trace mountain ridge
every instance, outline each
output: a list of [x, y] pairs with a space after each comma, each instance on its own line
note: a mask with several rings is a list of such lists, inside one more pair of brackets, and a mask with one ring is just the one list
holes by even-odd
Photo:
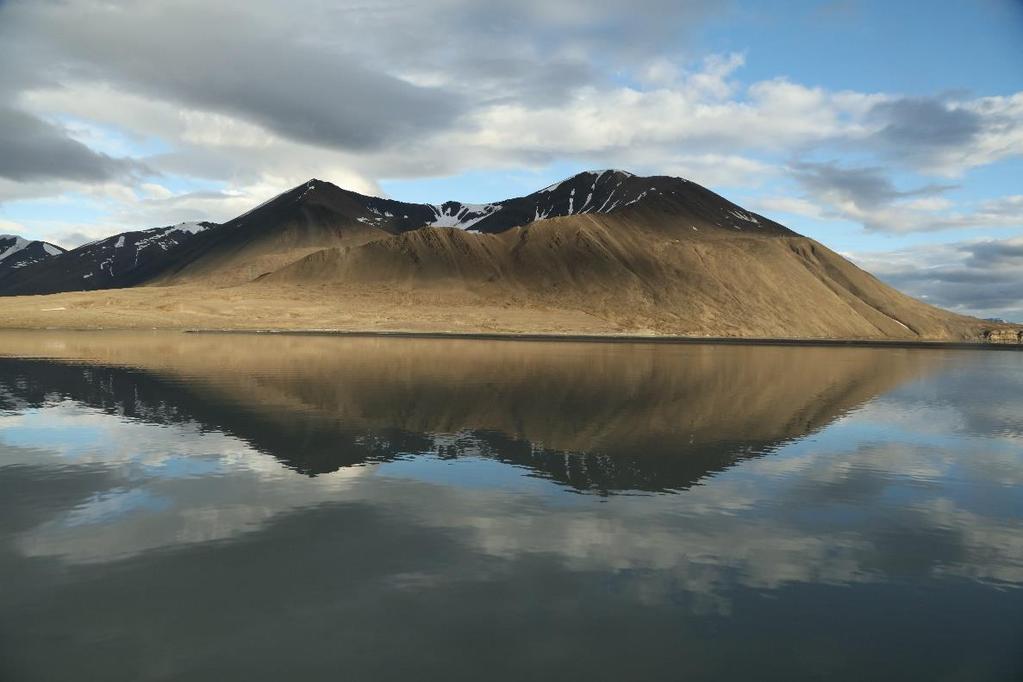
[[[637, 176], [624, 170], [584, 171], [532, 193], [487, 204], [475, 204], [452, 200], [437, 204], [412, 203], [361, 194], [314, 177], [223, 223], [182, 223], [203, 226], [203, 230], [177, 230], [172, 226], [119, 233], [72, 250], [46, 266], [29, 268], [0, 285], [0, 295], [48, 294], [66, 291], [123, 288], [147, 283], [172, 284], [202, 279], [221, 285], [248, 282], [323, 248], [354, 246], [427, 227], [452, 227], [480, 233], [495, 234], [543, 220], [585, 214], [609, 214], [651, 207], [662, 213], [682, 212], [710, 227], [795, 234], [765, 217], [751, 212], [688, 180], [667, 176]], [[107, 247], [124, 239], [132, 250], [139, 241], [148, 250], [144, 258], [121, 262]]]
[[21, 269], [64, 253], [66, 250], [56, 245], [40, 240], [30, 240], [18, 235], [8, 234], [0, 234], [0, 283], [6, 277]]
[[[591, 320], [617, 333], [637, 330], [669, 335], [963, 340], [982, 338], [995, 325], [938, 309], [899, 293], [819, 243], [688, 180], [666, 176], [643, 177], [614, 169], [583, 172], [527, 195], [486, 204], [460, 203], [418, 204], [360, 194], [314, 178], [274, 197], [222, 224], [202, 223], [115, 235], [26, 268], [0, 284], [0, 294], [46, 294], [69, 289], [140, 287], [148, 289], [223, 291], [229, 299], [274, 297], [283, 290], [324, 299], [316, 304], [342, 313], [358, 301], [376, 296], [387, 320], [414, 319], [416, 300], [426, 297], [454, 316], [458, 310], [516, 310], [519, 320], [557, 310], [577, 321]], [[182, 312], [196, 307], [169, 304], [168, 310]], [[238, 304], [216, 312], [230, 318]], [[502, 312], [485, 324], [499, 326]], [[145, 240], [162, 239], [157, 249]], [[302, 315], [282, 310], [290, 319]], [[118, 256], [135, 253], [133, 261]]]

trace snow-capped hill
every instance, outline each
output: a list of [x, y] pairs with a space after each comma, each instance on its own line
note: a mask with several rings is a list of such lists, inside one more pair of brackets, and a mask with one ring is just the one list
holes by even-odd
[[749, 212], [706, 189], [685, 179], [666, 176], [641, 177], [617, 168], [582, 172], [529, 195], [495, 203], [493, 212], [473, 222], [469, 229], [482, 232], [493, 233], [543, 220], [583, 214], [612, 214], [630, 211], [644, 211], [650, 219], [705, 225], [704, 229], [752, 230], [789, 233], [787, 229], [767, 219]]
[[8, 257], [27, 247], [32, 242], [16, 235], [0, 235], [0, 262]]
[[[607, 169], [580, 173], [525, 196], [482, 204], [449, 201], [437, 204], [420, 204], [364, 195], [315, 178], [279, 194], [223, 224], [193, 222], [114, 235], [40, 262], [32, 262], [0, 280], [0, 295], [51, 293], [57, 291], [127, 287], [146, 282], [176, 283], [199, 281], [239, 284], [261, 277], [318, 249], [353, 247], [426, 228], [455, 228], [469, 232], [498, 233], [547, 220], [583, 215], [622, 215], [630, 218], [625, 223], [689, 233], [720, 231], [791, 235], [789, 230], [760, 215], [754, 214], [691, 181], [667, 176], [642, 177], [623, 170]], [[0, 250], [29, 251], [15, 239]]]
[[63, 253], [64, 249], [44, 241], [31, 240], [15, 235], [0, 235], [0, 279], [10, 273]]
[[438, 204], [417, 204], [359, 194], [318, 179], [312, 179], [277, 196], [225, 224], [226, 231], [241, 227], [247, 232], [257, 229], [279, 230], [284, 225], [300, 222], [334, 226], [338, 229], [371, 228], [393, 235], [425, 227], [450, 227], [486, 233], [495, 233], [547, 219], [583, 214], [609, 214], [629, 210], [646, 210], [724, 229], [785, 229], [753, 214], [688, 180], [665, 176], [642, 177], [618, 168], [583, 172], [525, 196], [484, 204], [449, 201]]
[[3, 293], [47, 293], [53, 291], [84, 290], [129, 286], [143, 281], [156, 264], [164, 259], [178, 247], [217, 224], [206, 222], [187, 222], [170, 226], [127, 232], [91, 242], [70, 251], [60, 251], [51, 257], [31, 263], [16, 273], [12, 273], [3, 280]]
[[98, 275], [103, 270], [112, 276], [137, 267], [139, 263], [147, 260], [147, 250], [167, 251], [186, 241], [191, 237], [217, 225], [209, 222], [185, 222], [174, 225], [124, 233], [93, 242], [81, 248], [80, 258], [87, 255], [97, 262], [97, 268], [87, 273], [83, 273], [83, 279]]

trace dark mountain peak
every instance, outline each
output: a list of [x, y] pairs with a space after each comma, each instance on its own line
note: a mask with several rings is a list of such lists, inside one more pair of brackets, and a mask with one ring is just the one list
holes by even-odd
[[288, 208], [316, 202], [328, 201], [332, 198], [351, 197], [362, 196], [352, 191], [344, 189], [330, 182], [316, 178], [312, 178], [266, 200], [224, 224], [232, 224], [256, 216]]
[[0, 238], [0, 278], [34, 264], [57, 256], [65, 252], [66, 250], [51, 243], [39, 240], [30, 240], [17, 235], [3, 234]]
[[539, 191], [542, 192], [553, 191], [563, 184], [570, 183], [577, 181], [590, 181], [604, 179], [610, 181], [619, 181], [637, 176], [630, 172], [618, 169], [599, 169], [583, 171], [545, 188]]
[[313, 178], [288, 191], [295, 193], [298, 199], [307, 199], [320, 195], [342, 194], [347, 195], [358, 195], [357, 193], [343, 188], [330, 182], [315, 178]]
[[224, 224], [197, 222], [123, 233], [89, 243], [67, 253], [57, 247], [12, 236], [0, 236], [0, 274], [3, 293], [35, 293], [130, 286], [160, 277], [175, 276], [201, 261], [223, 263], [250, 249], [266, 251], [358, 244], [389, 234], [394, 235], [426, 227], [446, 227], [494, 234], [548, 219], [587, 214], [632, 215], [638, 224], [684, 232], [711, 230], [790, 235], [794, 233], [762, 216], [751, 213], [695, 183], [678, 177], [658, 176], [642, 177], [621, 169], [600, 169], [581, 172], [526, 196], [481, 205], [450, 200], [439, 204], [420, 204], [364, 195], [314, 177], [277, 195]]
[[625, 170], [611, 168], [584, 171], [525, 196], [484, 204], [447, 201], [437, 204], [417, 204], [363, 195], [315, 177], [275, 197], [228, 223], [233, 226], [245, 225], [248, 231], [258, 223], [274, 229], [315, 214], [316, 222], [340, 227], [361, 225], [396, 234], [424, 227], [450, 227], [488, 233], [496, 233], [546, 219], [583, 214], [613, 214], [640, 209], [660, 215], [659, 219], [676, 218], [689, 225], [700, 225], [708, 228], [772, 230], [783, 229], [766, 219], [748, 212], [704, 188], [683, 178], [667, 176], [639, 176]]
[[4, 260], [25, 249], [36, 249], [48, 255], [54, 256], [66, 251], [65, 249], [45, 241], [37, 240], [29, 240], [18, 235], [6, 234], [0, 234], [0, 261]]
[[668, 176], [639, 176], [620, 169], [605, 169], [581, 172], [526, 196], [496, 203], [492, 211], [467, 227], [473, 230], [492, 233], [546, 219], [584, 214], [615, 214], [644, 211], [652, 224], [673, 224], [695, 229], [753, 230], [761, 233], [792, 234], [789, 230], [761, 216], [749, 212], [697, 184], [683, 178]]

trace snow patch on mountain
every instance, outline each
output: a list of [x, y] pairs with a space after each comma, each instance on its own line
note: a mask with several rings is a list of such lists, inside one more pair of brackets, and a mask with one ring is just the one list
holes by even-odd
[[742, 220], [755, 224], [759, 225], [760, 221], [755, 217], [743, 211], [739, 210], [732, 210], [731, 213], [736, 217]]
[[14, 242], [7, 248], [0, 253], [0, 261], [4, 260], [10, 256], [22, 250], [30, 245], [30, 241], [15, 235], [0, 235], [0, 243], [10, 240]]
[[463, 229], [469, 229], [478, 222], [500, 210], [502, 206], [493, 204], [464, 204], [456, 202], [440, 205], [430, 205], [435, 214], [434, 219], [426, 224], [433, 227], [451, 227]]
[[186, 232], [193, 235], [206, 230], [212, 225], [208, 223], [194, 222], [184, 222], [176, 225], [170, 229], [174, 230]]

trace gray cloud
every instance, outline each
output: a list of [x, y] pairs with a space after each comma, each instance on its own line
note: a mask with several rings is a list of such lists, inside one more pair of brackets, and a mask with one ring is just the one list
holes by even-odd
[[464, 116], [486, 105], [508, 101], [543, 106], [559, 103], [575, 87], [608, 84], [616, 70], [668, 53], [676, 56], [687, 35], [730, 4], [701, 0], [639, 0], [627, 6], [610, 0], [569, 0], [553, 3], [536, 0], [413, 0], [341, 1], [295, 0], [283, 11], [281, 4], [267, 0], [155, 3], [37, 0], [15, 1], [4, 7], [0, 39], [21, 57], [9, 78], [23, 89], [45, 83], [96, 81], [130, 92], [245, 119], [293, 140], [345, 150], [370, 151], [464, 124]]
[[907, 293], [939, 306], [982, 317], [994, 317], [1023, 322], [1023, 236], [1004, 239], [963, 242], [923, 247], [894, 252], [853, 255], [857, 261], [882, 279]]
[[868, 230], [877, 232], [902, 233], [988, 227], [1023, 227], [1023, 195], [1001, 197], [951, 211], [952, 204], [940, 195], [958, 186], [946, 184], [926, 184], [904, 190], [898, 188], [884, 169], [877, 167], [842, 167], [832, 163], [804, 163], [790, 163], [788, 171], [806, 192], [805, 204], [816, 211], [816, 216], [858, 222]]
[[816, 163], [800, 162], [792, 164], [790, 168], [793, 175], [802, 186], [813, 196], [822, 196], [834, 199], [850, 201], [862, 208], [874, 208], [905, 198], [935, 195], [955, 188], [954, 185], [929, 184], [908, 190], [899, 190], [885, 173], [884, 169], [876, 167], [841, 167], [833, 163]]
[[29, 114], [10, 108], [0, 107], [0, 177], [20, 182], [43, 180], [67, 180], [85, 182], [99, 182], [126, 176], [145, 169], [142, 165], [133, 161], [115, 158], [95, 152], [85, 145], [69, 137], [63, 129]]
[[882, 122], [884, 126], [875, 135], [875, 140], [890, 154], [895, 155], [903, 161], [927, 163], [947, 151], [959, 149], [969, 145], [984, 131], [986, 123], [978, 112], [951, 105], [941, 98], [911, 97], [880, 103], [874, 106], [870, 113], [871, 117]]
[[904, 98], [875, 105], [870, 113], [889, 121], [880, 134], [892, 142], [907, 145], [929, 147], [937, 145], [949, 145], [956, 146], [969, 142], [981, 130], [981, 117], [974, 112], [949, 106], [946, 102], [936, 98], [915, 97], [917, 98]]
[[1023, 240], [1002, 240], [1000, 241], [989, 241], [974, 243], [967, 249], [970, 255], [968, 261], [969, 266], [988, 268], [994, 267], [1007, 268], [1019, 268], [1023, 274]]
[[292, 140], [354, 151], [373, 150], [454, 126], [461, 116], [487, 103], [511, 100], [551, 105], [570, 89], [606, 79], [593, 68], [593, 51], [612, 61], [649, 58], [719, 8], [707, 0], [639, 0], [640, 8], [602, 1], [476, 3], [465, 0], [324, 3], [317, 0], [296, 0], [285, 13], [275, 2], [205, 3], [56, 2], [41, 0], [7, 4], [0, 39], [33, 58], [20, 60], [9, 79], [24, 88], [45, 83], [92, 81], [205, 110], [216, 111], [251, 121]]
[[[665, 49], [677, 50], [679, 39], [711, 17], [726, 11], [731, 3], [706, 0], [640, 0], [627, 4], [612, 0], [498, 0], [482, 3], [471, 0], [439, 3], [448, 11], [442, 11], [443, 25], [454, 26], [461, 35], [484, 37], [487, 41], [522, 42], [534, 48], [567, 47], [566, 53], [576, 49], [601, 50], [609, 57], [621, 61], [664, 53]], [[437, 3], [415, 3], [425, 8]]]
[[259, 11], [237, 12], [226, 7], [185, 3], [172, 4], [50, 3], [14, 4], [8, 20], [56, 56], [47, 75], [53, 79], [106, 82], [157, 98], [171, 100], [194, 107], [239, 116], [295, 140], [349, 149], [368, 149], [449, 125], [464, 105], [456, 95], [439, 88], [420, 87], [368, 67], [339, 46], [343, 39], [327, 44], [305, 39], [302, 33], [274, 23], [275, 17]]

